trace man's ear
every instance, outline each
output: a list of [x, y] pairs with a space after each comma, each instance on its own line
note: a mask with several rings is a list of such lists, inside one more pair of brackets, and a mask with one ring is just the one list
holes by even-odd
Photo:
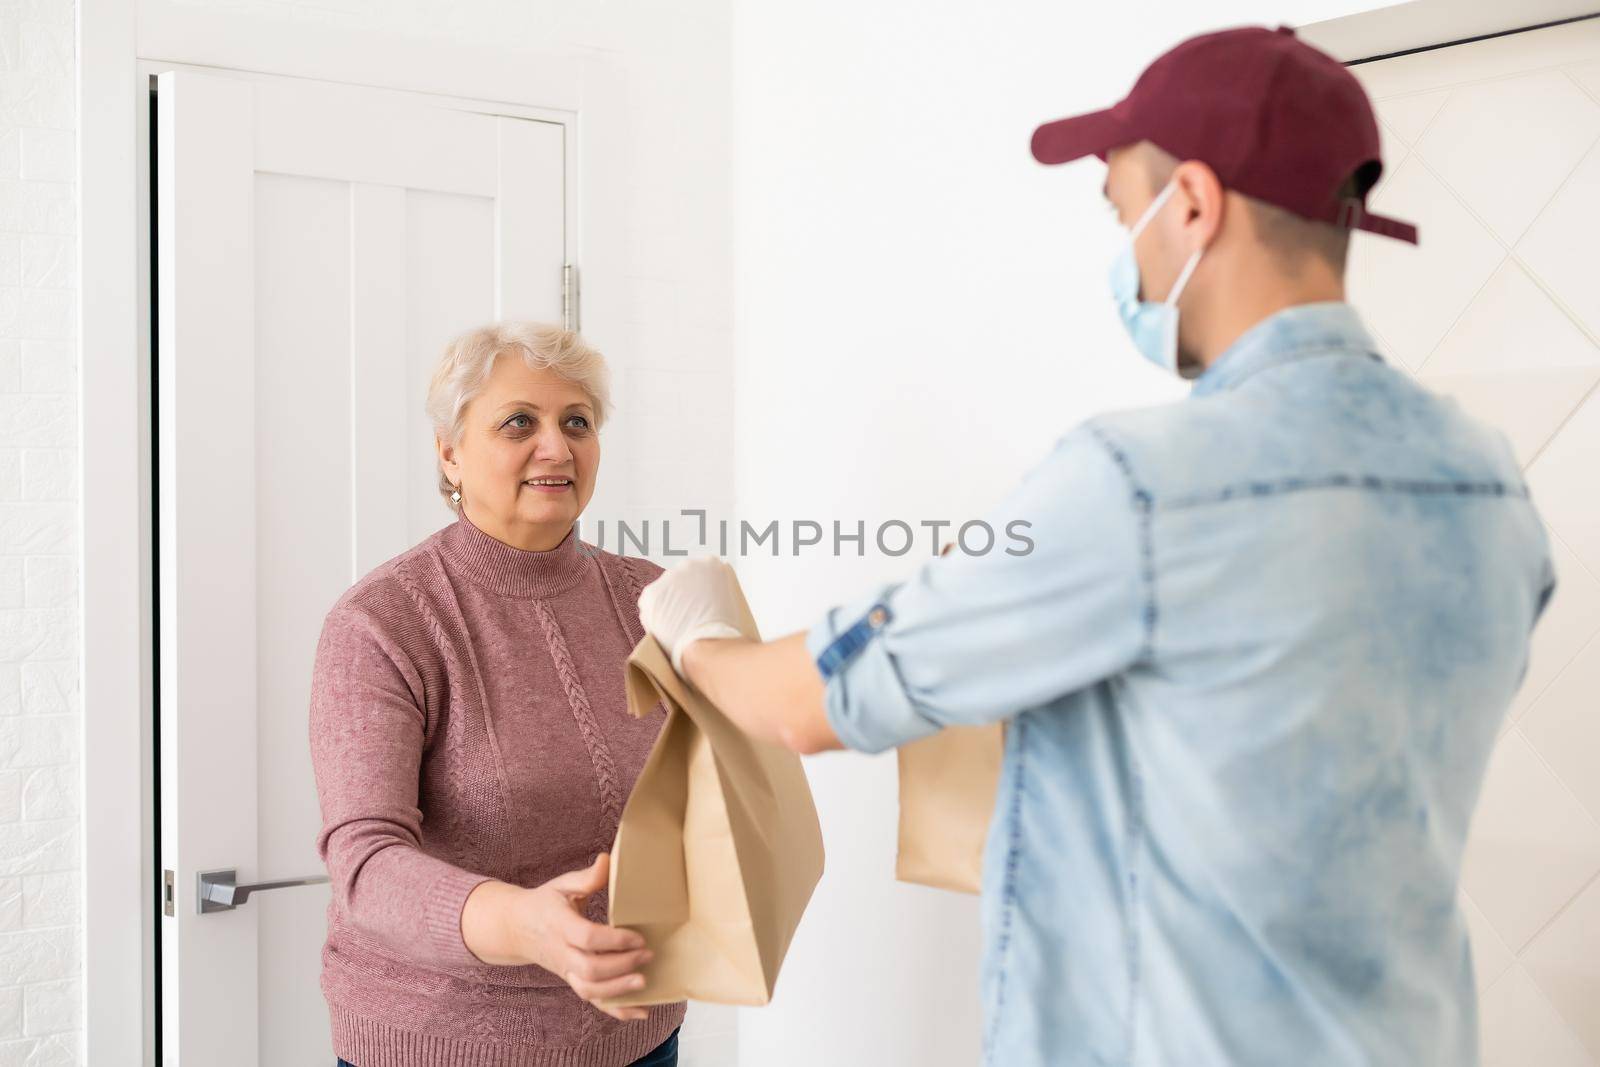
[[1184, 205], [1185, 213], [1182, 224], [1185, 229], [1194, 228], [1195, 248], [1208, 246], [1221, 228], [1226, 203], [1226, 191], [1213, 169], [1201, 161], [1189, 160], [1180, 164], [1174, 172], [1173, 178], [1178, 187], [1174, 194]]

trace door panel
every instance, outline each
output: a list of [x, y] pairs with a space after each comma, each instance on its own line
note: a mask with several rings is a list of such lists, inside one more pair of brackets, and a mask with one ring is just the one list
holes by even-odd
[[[406, 292], [431, 294], [429, 299], [412, 302], [404, 310], [406, 328], [405, 371], [410, 393], [422, 397], [440, 349], [462, 322], [486, 321], [494, 304], [494, 262], [492, 256], [495, 222], [493, 201], [482, 198], [413, 190], [407, 192], [399, 225], [404, 234], [403, 259]], [[409, 482], [407, 519], [410, 529], [436, 529], [448, 515], [440, 510], [431, 433], [420, 406], [414, 406], [407, 435], [409, 454], [406, 465]], [[557, 291], [559, 266], [551, 281], [552, 292]]]
[[450, 335], [500, 316], [559, 318], [565, 235], [562, 126], [458, 109], [411, 97], [301, 81], [287, 83], [177, 71], [159, 76], [157, 105], [159, 490], [162, 866], [176, 872], [176, 914], [163, 920], [163, 1044], [166, 1063], [302, 1064], [331, 1062], [327, 1015], [318, 982], [328, 888], [319, 884], [261, 892], [233, 911], [198, 913], [197, 873], [233, 867], [241, 883], [324, 874], [313, 845], [320, 823], [306, 737], [310, 671], [323, 616], [350, 583], [452, 519], [436, 491], [431, 431], [421, 405], [433, 363]]
[[[318, 825], [315, 789], [307, 753], [308, 674], [297, 665], [310, 663], [329, 591], [350, 584], [350, 554], [326, 549], [351, 543], [352, 515], [347, 502], [353, 462], [339, 429], [349, 422], [352, 389], [349, 356], [351, 194], [347, 184], [325, 179], [258, 172], [254, 179], [255, 235], [255, 430], [261, 453], [256, 466], [257, 574], [256, 781], [260, 784], [255, 871], [264, 879], [322, 872], [306, 828]], [[244, 907], [257, 908], [260, 1063], [311, 1064], [312, 1044], [327, 1049], [327, 1024], [318, 983], [320, 939], [329, 892], [321, 885], [262, 894]]]

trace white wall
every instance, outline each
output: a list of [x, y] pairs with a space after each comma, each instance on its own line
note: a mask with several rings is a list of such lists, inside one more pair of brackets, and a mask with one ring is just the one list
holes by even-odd
[[[1112, 103], [1156, 53], [1192, 32], [1242, 22], [1307, 22], [1375, 5], [1344, 2], [1177, 2], [950, 4], [818, 0], [807, 5], [741, 2], [735, 21], [738, 508], [745, 517], [858, 520], [968, 518], [998, 498], [1059, 434], [1091, 412], [1173, 396], [1177, 390], [1134, 356], [1111, 309], [1105, 276], [1117, 232], [1098, 200], [1104, 169], [1092, 160], [1064, 168], [1039, 167], [1028, 153], [1029, 135], [1039, 121]], [[978, 935], [974, 901], [893, 883], [895, 773], [893, 759], [831, 754], [809, 762], [828, 849], [828, 870], [785, 968], [774, 1005], [741, 1016], [741, 1063], [766, 1067], [809, 1064], [971, 1065], [978, 1059]], [[808, 557], [745, 559], [738, 568], [766, 632], [779, 633], [809, 625], [825, 607], [910, 571], [913, 559]]]
[[78, 798], [79, 726], [78, 722], [77, 497], [75, 314], [74, 7], [72, 0], [26, 0], [0, 12], [0, 1064], [69, 1062], [75, 1054], [80, 1017]]

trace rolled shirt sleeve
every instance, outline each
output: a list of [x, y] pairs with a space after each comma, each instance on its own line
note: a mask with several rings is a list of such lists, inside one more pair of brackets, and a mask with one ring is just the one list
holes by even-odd
[[[1000, 721], [1101, 681], [1131, 666], [1144, 654], [1155, 620], [1149, 565], [1147, 500], [1130, 482], [1113, 451], [1087, 426], [1065, 435], [1014, 491], [983, 517], [995, 534], [993, 548], [981, 555], [967, 555], [959, 546], [946, 556], [928, 560], [908, 581], [886, 585], [830, 611], [806, 633], [806, 646], [825, 681], [827, 719], [843, 745], [863, 752], [878, 752], [931, 734], [946, 726]], [[1010, 529], [1031, 540], [1032, 548], [1007, 534]]]

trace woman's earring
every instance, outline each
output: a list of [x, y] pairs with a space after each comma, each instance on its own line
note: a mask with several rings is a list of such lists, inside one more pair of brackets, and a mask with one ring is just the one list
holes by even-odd
[[461, 494], [458, 486], [456, 487], [451, 494], [451, 498], [452, 502], [459, 506], [461, 499]]

